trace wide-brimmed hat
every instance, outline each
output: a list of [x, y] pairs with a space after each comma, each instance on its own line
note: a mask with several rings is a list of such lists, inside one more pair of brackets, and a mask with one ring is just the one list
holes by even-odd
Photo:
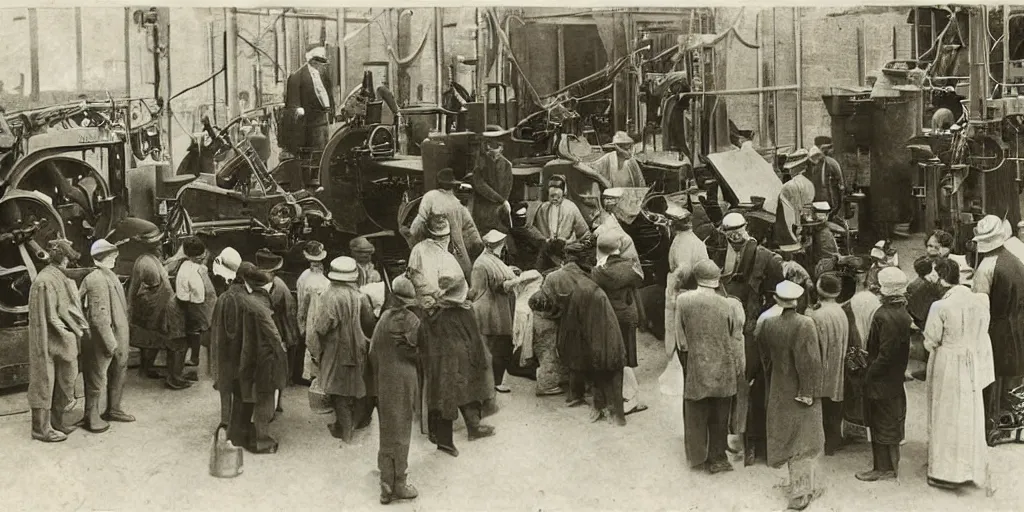
[[450, 168], [445, 168], [438, 171], [436, 179], [438, 184], [443, 185], [454, 186], [459, 186], [462, 182], [456, 179], [454, 174], [454, 170]]
[[349, 244], [349, 248], [352, 253], [361, 253], [365, 254], [367, 253], [371, 254], [375, 252], [375, 247], [364, 237], [360, 236], [352, 239]]
[[792, 306], [799, 300], [805, 291], [803, 287], [796, 283], [788, 280], [783, 280], [775, 287], [775, 296], [778, 303], [783, 306], [789, 305]]
[[824, 153], [820, 147], [816, 146], [812, 146], [808, 153], [808, 160], [813, 162], [817, 162], [821, 161], [824, 157]]
[[720, 284], [721, 269], [713, 261], [709, 259], [700, 260], [694, 267], [693, 272], [698, 285], [702, 287], [711, 288], [718, 288]]
[[303, 250], [303, 255], [307, 261], [316, 262], [323, 261], [327, 255], [324, 245], [318, 241], [308, 241]]
[[237, 275], [242, 278], [245, 282], [247, 284], [254, 289], [261, 288], [265, 286], [271, 282], [271, 278], [269, 274], [257, 268], [257, 266], [250, 262], [244, 262], [238, 267]]
[[117, 246], [102, 238], [97, 240], [91, 245], [90, 252], [91, 257], [95, 260], [99, 260], [108, 255], [119, 251]]
[[445, 236], [451, 233], [450, 223], [446, 217], [442, 215], [432, 215], [427, 222], [427, 231], [433, 236]]
[[255, 263], [258, 269], [265, 272], [272, 272], [281, 269], [284, 261], [282, 257], [273, 253], [268, 249], [264, 248], [257, 251], [255, 257]]
[[345, 282], [354, 282], [358, 281], [359, 275], [357, 264], [353, 258], [345, 256], [332, 259], [327, 277], [332, 281]]
[[900, 269], [896, 267], [886, 267], [879, 271], [878, 276], [878, 281], [880, 288], [880, 293], [884, 296], [901, 296], [907, 294], [908, 279], [905, 273]]
[[994, 215], [987, 215], [981, 219], [975, 227], [973, 241], [977, 243], [977, 251], [980, 253], [987, 253], [1002, 247], [1007, 239], [1003, 229], [1002, 220], [998, 217]]
[[784, 165], [784, 169], [792, 169], [806, 163], [808, 160], [809, 155], [807, 149], [799, 149], [787, 155], [785, 164]]
[[213, 274], [221, 277], [229, 281], [234, 281], [242, 263], [241, 255], [233, 248], [227, 247], [215, 258], [212, 267]]
[[505, 233], [492, 229], [481, 238], [483, 242], [488, 245], [494, 245], [502, 242], [506, 239], [507, 235]]
[[614, 145], [632, 145], [636, 142], [624, 131], [617, 131], [614, 135], [611, 143]]
[[835, 298], [841, 294], [842, 283], [838, 276], [832, 272], [825, 272], [819, 278], [816, 287], [818, 295], [822, 297]]
[[138, 234], [134, 237], [136, 241], [145, 244], [156, 244], [162, 242], [164, 238], [164, 233], [158, 229], [157, 229]]

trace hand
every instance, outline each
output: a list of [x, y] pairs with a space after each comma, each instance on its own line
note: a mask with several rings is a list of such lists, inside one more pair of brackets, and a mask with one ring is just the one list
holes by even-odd
[[795, 400], [807, 406], [812, 406], [813, 404], [813, 398], [807, 397], [803, 397], [797, 396], [799, 397], [795, 397]]
[[300, 117], [304, 115], [304, 110], [302, 107], [298, 107], [295, 111], [296, 116]]

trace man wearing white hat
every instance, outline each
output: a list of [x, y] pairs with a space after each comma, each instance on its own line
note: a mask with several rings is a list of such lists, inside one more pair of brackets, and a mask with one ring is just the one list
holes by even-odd
[[981, 219], [975, 229], [975, 241], [981, 261], [975, 274], [973, 287], [975, 292], [987, 294], [990, 299], [991, 317], [989, 330], [995, 365], [995, 382], [987, 388], [985, 393], [987, 425], [989, 431], [993, 430], [1001, 412], [1007, 408], [1007, 394], [1022, 383], [1024, 372], [1024, 332], [1020, 327], [1024, 322], [1024, 308], [1018, 298], [1024, 295], [1024, 264], [1007, 243], [1010, 238], [1005, 231], [1002, 220], [992, 214]]
[[474, 262], [472, 284], [468, 297], [473, 303], [473, 307], [482, 336], [487, 340], [491, 356], [493, 374], [496, 392], [507, 393], [512, 390], [502, 383], [505, 373], [512, 363], [513, 350], [512, 335], [512, 324], [513, 318], [511, 290], [516, 278], [515, 272], [501, 260], [501, 254], [504, 249], [506, 237], [504, 233], [492, 229], [483, 238], [486, 249]]
[[802, 149], [789, 155], [784, 168], [791, 174], [791, 179], [783, 184], [779, 198], [779, 207], [777, 214], [782, 213], [788, 228], [799, 238], [801, 231], [801, 220], [802, 212], [814, 203], [816, 194], [814, 184], [804, 175], [809, 159], [807, 151]]
[[313, 315], [317, 310], [317, 306], [320, 296], [331, 284], [325, 274], [323, 261], [327, 255], [324, 245], [317, 241], [309, 241], [303, 251], [303, 256], [309, 263], [309, 267], [301, 274], [296, 282], [297, 300], [297, 325], [299, 333], [299, 344], [304, 353], [303, 368], [301, 380], [308, 381], [314, 377], [315, 370], [307, 349], [313, 332], [308, 327], [312, 322]]
[[[103, 238], [93, 243], [90, 253], [97, 268], [84, 278], [80, 290], [84, 312], [88, 321], [90, 334], [82, 340], [82, 372], [84, 377], [86, 398], [85, 404], [84, 429], [94, 433], [100, 433], [109, 429], [108, 421], [133, 422], [136, 418], [124, 412], [121, 406], [128, 363], [130, 330], [127, 313], [127, 302], [123, 287], [113, 270], [118, 254], [118, 248]], [[99, 403], [106, 394], [106, 411], [100, 415]]]
[[667, 366], [659, 380], [662, 384], [662, 393], [678, 395], [683, 393], [682, 371], [677, 359], [671, 356], [677, 348], [675, 319], [676, 298], [682, 291], [696, 289], [696, 283], [692, 274], [697, 263], [708, 258], [706, 245], [692, 230], [691, 214], [688, 210], [670, 202], [665, 214], [670, 221], [673, 237], [667, 258], [668, 272], [666, 279], [664, 316], [662, 320], [664, 327], [664, 341], [666, 351], [670, 358]]
[[796, 311], [799, 300], [805, 291], [803, 287], [790, 281], [782, 281], [775, 288], [776, 301], [783, 311], [779, 316], [766, 319], [760, 329], [757, 340], [762, 364], [770, 374], [767, 410], [767, 447], [768, 465], [774, 468], [789, 465], [789, 509], [804, 510], [819, 491], [815, 481], [816, 466], [824, 445], [821, 402], [818, 398], [821, 394], [821, 355], [814, 321]]
[[742, 386], [746, 385], [743, 331], [744, 313], [738, 300], [718, 293], [720, 270], [713, 261], [706, 259], [696, 264], [693, 270], [698, 289], [681, 292], [676, 300], [675, 316], [670, 320], [675, 326], [678, 359], [685, 373], [684, 410], [686, 456], [691, 467], [707, 470], [712, 474], [732, 470], [727, 454], [730, 417], [734, 399]]
[[[327, 65], [328, 63], [326, 49], [322, 44], [314, 44], [307, 48], [306, 59], [307, 63], [289, 76], [284, 91], [285, 109], [293, 123], [290, 130], [282, 130], [281, 134], [288, 134], [281, 143], [282, 148], [295, 155], [310, 157], [315, 151], [322, 151], [330, 136], [329, 126], [335, 110], [335, 101], [331, 93], [332, 87]], [[307, 186], [314, 187], [319, 186], [319, 173], [317, 169], [311, 171], [305, 178]]]
[[211, 320], [211, 351], [213, 355], [215, 387], [219, 391], [221, 403], [221, 425], [225, 426], [228, 439], [237, 446], [247, 446], [252, 423], [253, 408], [245, 404], [240, 382], [242, 349], [242, 316], [243, 300], [249, 295], [246, 285], [240, 273], [243, 263], [239, 254], [233, 248], [226, 248], [216, 257], [212, 266], [212, 272], [229, 283], [226, 290], [219, 295]]
[[632, 153], [632, 148], [636, 142], [625, 132], [619, 131], [614, 134], [612, 142], [615, 148], [617, 168], [615, 173], [609, 179], [613, 187], [642, 187], [646, 186], [645, 180], [640, 167]]
[[333, 436], [349, 444], [355, 429], [367, 426], [372, 412], [372, 380], [368, 358], [369, 344], [367, 333], [372, 333], [376, 320], [369, 299], [360, 292], [357, 286], [359, 274], [355, 260], [349, 257], [338, 257], [331, 261], [328, 277], [332, 284], [320, 297], [312, 325], [307, 327], [313, 331], [310, 349], [313, 359], [319, 363], [319, 376], [324, 392], [332, 398], [337, 422], [328, 427]]
[[879, 271], [878, 277], [881, 305], [872, 317], [867, 340], [865, 345], [867, 366], [864, 377], [864, 410], [867, 426], [870, 430], [874, 465], [872, 470], [857, 473], [855, 478], [864, 481], [894, 480], [898, 475], [901, 443], [904, 439], [907, 408], [906, 392], [904, 387], [905, 375], [908, 363], [913, 320], [907, 310], [906, 292], [909, 281], [905, 273], [897, 267], [886, 267]]

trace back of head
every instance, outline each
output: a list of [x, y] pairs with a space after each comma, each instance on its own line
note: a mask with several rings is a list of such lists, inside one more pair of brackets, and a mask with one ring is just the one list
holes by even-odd
[[948, 258], [942, 258], [934, 261], [934, 268], [939, 278], [946, 282], [947, 284], [954, 285], [960, 284], [960, 268], [958, 263]]
[[914, 261], [914, 268], [915, 272], [920, 278], [924, 278], [932, 272], [933, 266], [933, 261], [926, 256], [923, 256]]

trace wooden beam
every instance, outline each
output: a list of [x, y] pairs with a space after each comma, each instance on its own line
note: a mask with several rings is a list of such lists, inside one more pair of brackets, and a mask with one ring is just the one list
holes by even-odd
[[76, 89], [80, 94], [84, 88], [83, 36], [82, 31], [82, 9], [75, 6], [74, 11], [76, 46]]
[[39, 43], [37, 9], [33, 8], [28, 9], [30, 56], [30, 78], [31, 82], [30, 93], [30, 99], [33, 101], [38, 101], [40, 96]]
[[558, 88], [561, 89], [566, 85], [566, 77], [565, 70], [566, 66], [565, 57], [565, 46], [564, 29], [562, 26], [558, 26], [556, 30], [557, 38], [557, 59], [558, 81]]

